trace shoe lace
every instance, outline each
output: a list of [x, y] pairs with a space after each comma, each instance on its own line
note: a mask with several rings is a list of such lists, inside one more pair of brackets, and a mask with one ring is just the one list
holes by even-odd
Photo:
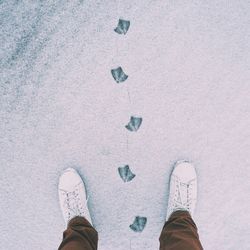
[[[71, 192], [68, 192], [64, 190], [62, 190], [63, 192], [64, 200], [63, 205], [66, 209], [67, 213], [67, 217], [68, 221], [75, 216], [83, 216], [84, 214], [83, 204], [82, 203], [79, 195], [79, 191], [77, 187], [76, 189]], [[88, 200], [87, 198], [87, 200], [86, 203]]]
[[176, 184], [175, 197], [173, 205], [173, 210], [177, 209], [178, 208], [187, 209], [189, 212], [191, 208], [193, 201], [192, 195], [193, 183], [196, 180], [194, 179], [190, 180], [188, 183], [184, 183], [179, 180], [179, 178], [176, 178]]

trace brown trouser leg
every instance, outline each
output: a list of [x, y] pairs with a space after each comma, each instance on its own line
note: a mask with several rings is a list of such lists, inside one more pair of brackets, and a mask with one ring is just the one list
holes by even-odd
[[173, 213], [172, 214], [169, 219], [165, 224], [159, 239], [160, 241], [160, 250], [201, 250], [203, 249], [201, 243], [200, 243], [196, 225], [195, 224], [190, 215], [189, 212], [185, 211], [177, 211]]
[[79, 216], [75, 217], [69, 221], [67, 229], [64, 231], [63, 236], [63, 240], [58, 249], [59, 250], [95, 250], [97, 249], [98, 239], [98, 234], [97, 232], [87, 220], [83, 217]]

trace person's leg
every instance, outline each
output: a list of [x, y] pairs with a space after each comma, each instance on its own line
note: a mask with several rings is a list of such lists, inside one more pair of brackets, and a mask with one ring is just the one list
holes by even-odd
[[65, 223], [67, 228], [63, 234], [63, 239], [58, 249], [61, 250], [96, 250], [98, 243], [98, 234], [92, 225], [92, 222], [88, 208], [85, 187], [83, 182], [81, 178], [77, 172], [71, 168], [67, 168], [63, 173], [60, 178], [58, 187], [59, 197], [60, 204]]
[[161, 233], [160, 238], [160, 250], [199, 250], [203, 249], [200, 242], [196, 226], [189, 213], [190, 212], [184, 211], [175, 211], [170, 217], [168, 221], [165, 224]]
[[64, 232], [63, 235], [63, 240], [58, 249], [59, 250], [96, 250], [97, 248], [98, 236], [97, 232], [87, 220], [83, 217], [77, 216], [70, 220], [67, 228]]
[[203, 249], [201, 243], [200, 243], [196, 225], [191, 217], [194, 211], [196, 203], [197, 197], [197, 178], [195, 169], [192, 164], [186, 161], [182, 161], [176, 163], [170, 179], [170, 190], [167, 214], [165, 223], [159, 239], [160, 241], [160, 250], [199, 250]]

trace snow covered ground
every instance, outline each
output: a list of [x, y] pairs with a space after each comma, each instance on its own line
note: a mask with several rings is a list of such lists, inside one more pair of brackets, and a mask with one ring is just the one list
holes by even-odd
[[[64, 223], [59, 206], [57, 188], [59, 175], [66, 167], [75, 167], [84, 179], [90, 196], [90, 209], [94, 224], [99, 233], [99, 250], [158, 249], [159, 245], [158, 239], [165, 220], [167, 204], [169, 175], [175, 162], [181, 159], [190, 159], [196, 167], [198, 175], [198, 202], [194, 219], [198, 227], [202, 244], [206, 250], [222, 250], [249, 249], [250, 221], [250, 17], [250, 3], [244, 0], [176, 1], [151, 0], [129, 1], [114, 0], [98, 1], [75, 0], [34, 1], [0, 0], [1, 39], [0, 116], [0, 231], [0, 250], [31, 250], [35, 249], [48, 250], [56, 249], [61, 242]], [[148, 217], [144, 232], [135, 233], [129, 227], [136, 215]], [[128, 164], [136, 176], [131, 182], [124, 183], [118, 173], [118, 167]], [[131, 21], [130, 27], [126, 35], [120, 35], [113, 31], [120, 17]], [[122, 66], [129, 79], [119, 84], [114, 81], [110, 69]], [[125, 127], [132, 115], [144, 118], [138, 132], [130, 132]]]

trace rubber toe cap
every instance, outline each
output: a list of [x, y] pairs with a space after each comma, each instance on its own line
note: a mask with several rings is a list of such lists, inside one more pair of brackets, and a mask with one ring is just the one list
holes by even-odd
[[62, 174], [59, 180], [59, 189], [64, 190], [68, 192], [69, 192], [73, 191], [75, 186], [80, 183], [82, 182], [81, 178], [75, 169], [71, 168], [67, 168]]
[[173, 174], [178, 177], [181, 181], [182, 182], [187, 183], [191, 180], [196, 179], [196, 172], [194, 166], [190, 163], [186, 161], [181, 161], [183, 162], [177, 162], [174, 169]]

